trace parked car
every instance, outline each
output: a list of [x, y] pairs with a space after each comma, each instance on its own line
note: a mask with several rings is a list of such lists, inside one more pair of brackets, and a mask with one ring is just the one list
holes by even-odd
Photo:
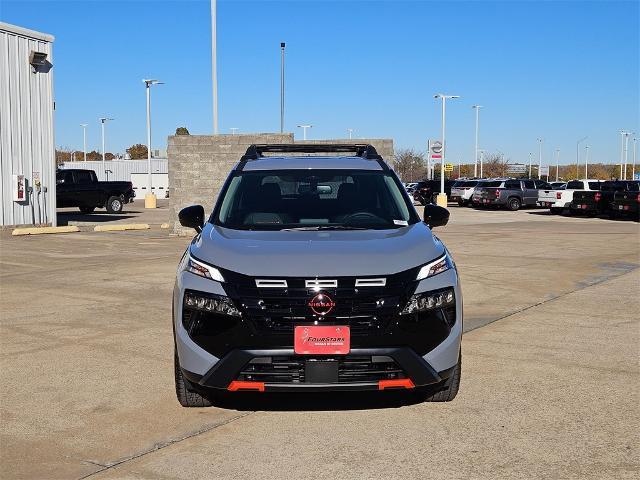
[[478, 180], [459, 180], [452, 185], [451, 192], [450, 200], [453, 202], [457, 202], [460, 207], [465, 206], [469, 204], [473, 193], [475, 188], [479, 182]]
[[132, 183], [124, 181], [98, 181], [95, 171], [80, 169], [65, 169], [56, 171], [56, 197], [57, 207], [78, 207], [81, 212], [86, 214], [91, 213], [97, 208], [105, 208], [108, 213], [118, 213], [122, 212], [124, 204], [131, 202], [136, 198]]
[[418, 182], [413, 182], [405, 184], [405, 190], [411, 195], [412, 195]]
[[632, 181], [627, 184], [627, 190], [615, 191], [613, 201], [610, 206], [609, 213], [611, 219], [615, 218], [619, 215], [624, 215], [629, 216], [637, 221], [640, 221], [640, 181]]
[[[448, 223], [449, 210], [433, 205], [425, 206], [424, 220], [418, 217], [394, 172], [371, 145], [252, 145], [230, 173], [210, 217], [199, 204], [185, 208], [178, 213], [181, 224], [198, 232], [179, 261], [172, 301], [175, 387], [179, 403], [186, 407], [207, 406], [228, 395], [238, 396], [246, 392], [313, 392], [411, 390], [427, 401], [452, 401], [459, 389], [461, 370], [462, 296], [456, 267], [443, 243], [430, 230]], [[336, 162], [325, 156], [334, 149], [353, 151]], [[301, 153], [326, 154], [312, 157]]]
[[[600, 191], [575, 191], [570, 207], [571, 214], [583, 213], [592, 216], [604, 214], [609, 214], [614, 203], [615, 192], [633, 192], [637, 191], [638, 185], [638, 181], [626, 181], [615, 180], [602, 182], [600, 187]], [[620, 201], [623, 198], [619, 197]]]
[[[496, 207], [503, 207], [514, 212], [524, 206], [536, 206], [538, 199], [538, 190], [543, 189], [551, 189], [549, 184], [540, 180], [529, 180], [508, 179], [499, 181], [497, 186], [478, 185], [475, 190], [473, 196], [473, 202], [475, 206]], [[487, 183], [495, 184], [496, 181]]]
[[566, 188], [567, 182], [550, 182], [550, 184], [554, 190], [555, 189], [558, 190]]
[[574, 192], [586, 190], [589, 191], [599, 191], [602, 182], [594, 179], [587, 179], [585, 180], [575, 180], [569, 181], [564, 189], [541, 189], [538, 193], [538, 205], [549, 208], [552, 214], [560, 214], [566, 209], [568, 210], [573, 200]]
[[[413, 194], [414, 201], [426, 206], [427, 203], [435, 203], [437, 194], [441, 192], [440, 188], [441, 182], [438, 178], [435, 180], [430, 180], [420, 181], [415, 187]], [[452, 185], [456, 182], [445, 179], [445, 192], [449, 197], [451, 194]]]

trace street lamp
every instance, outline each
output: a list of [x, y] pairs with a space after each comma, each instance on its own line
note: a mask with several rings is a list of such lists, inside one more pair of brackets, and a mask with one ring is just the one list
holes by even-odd
[[637, 140], [634, 136], [633, 143], [633, 155], [632, 174], [632, 180], [635, 180], [635, 176], [636, 158], [636, 146]]
[[529, 152], [529, 179], [531, 179], [532, 175], [532, 157], [533, 153], [531, 152]]
[[480, 159], [480, 178], [484, 178], [483, 173], [483, 162], [485, 150], [481, 149], [479, 149]]
[[302, 128], [303, 130], [303, 140], [306, 141], [307, 139], [307, 129], [311, 128], [314, 126], [312, 125], [297, 125], [298, 128]]
[[347, 128], [347, 130], [349, 133], [349, 139], [352, 139], [352, 135], [354, 130], [353, 128]]
[[623, 154], [624, 170], [622, 170], [622, 160], [621, 163], [621, 179], [626, 181], [626, 175], [628, 160], [628, 140], [630, 135], [634, 134], [634, 132], [624, 131], [620, 131], [623, 138]]
[[211, 37], [212, 47], [212, 83], [213, 105], [213, 131], [214, 135], [218, 135], [218, 99], [217, 76], [217, 8], [217, 0], [211, 0], [211, 24], [212, 26], [211, 31], [212, 39]]
[[281, 96], [280, 109], [280, 133], [282, 134], [284, 131], [284, 119], [285, 97], [285, 61], [285, 42], [280, 42], [281, 52], [281, 85], [280, 92]]
[[479, 111], [482, 106], [480, 105], [473, 105], [472, 108], [475, 109], [476, 114], [475, 133], [475, 148], [474, 153], [475, 151], [474, 160], [474, 177], [477, 177], [478, 163], [478, 152], [479, 118]]
[[588, 179], [588, 169], [589, 155], [589, 151], [590, 147], [591, 146], [587, 145], [585, 147], [585, 179]]
[[580, 143], [581, 143], [589, 137], [585, 136], [577, 141], [576, 144], [576, 179], [579, 179], [579, 147]]
[[542, 149], [543, 139], [541, 138], [537, 138], [537, 140], [539, 143], [539, 162], [538, 175], [538, 179], [541, 179], [541, 175], [542, 157]]
[[151, 85], [156, 85], [165, 83], [158, 80], [152, 79], [143, 79], [143, 83], [145, 83], [146, 95], [147, 121], [147, 152], [148, 168], [147, 191], [145, 198], [145, 208], [151, 209], [156, 208], [157, 199], [152, 189], [152, 177], [151, 154], [151, 130], [150, 107], [150, 89]]
[[235, 135], [237, 130], [239, 129], [235, 127], [231, 127], [233, 128], [230, 128], [230, 130], [232, 133], [232, 135]]
[[87, 124], [80, 124], [81, 127], [83, 127], [83, 144], [84, 162], [88, 161], [87, 160], [86, 155], [86, 127], [89, 125]]
[[558, 149], [556, 149], [556, 176], [555, 181], [558, 182], [559, 178], [559, 164], [560, 150]]
[[101, 123], [102, 143], [102, 165], [103, 171], [106, 175], [105, 154], [105, 123], [108, 121], [112, 121], [115, 119], [111, 118], [103, 117], [99, 119]]
[[440, 98], [442, 101], [442, 150], [441, 167], [440, 192], [437, 197], [437, 205], [444, 207], [447, 207], [447, 197], [444, 186], [446, 149], [445, 139], [446, 125], [446, 99], [456, 99], [461, 97], [456, 95], [455, 95], [435, 94], [434, 99]]

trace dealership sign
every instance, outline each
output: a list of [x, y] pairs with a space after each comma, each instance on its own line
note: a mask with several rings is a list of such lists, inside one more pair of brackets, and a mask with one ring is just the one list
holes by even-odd
[[431, 159], [437, 160], [441, 160], [443, 151], [443, 145], [441, 141], [437, 140], [429, 140], [428, 143], [429, 155]]

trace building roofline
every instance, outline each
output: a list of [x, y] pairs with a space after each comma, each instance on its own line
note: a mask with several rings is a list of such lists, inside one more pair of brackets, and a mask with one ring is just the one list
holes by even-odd
[[52, 43], [56, 38], [52, 35], [32, 30], [3, 22], [0, 22], [0, 31], [4, 31], [21, 36]]

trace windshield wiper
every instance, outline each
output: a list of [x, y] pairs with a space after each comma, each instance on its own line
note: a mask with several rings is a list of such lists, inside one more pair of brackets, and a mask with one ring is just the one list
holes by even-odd
[[297, 227], [281, 229], [281, 231], [315, 231], [338, 230], [365, 230], [365, 227], [358, 227], [346, 225], [319, 225], [317, 226], [313, 226]]

